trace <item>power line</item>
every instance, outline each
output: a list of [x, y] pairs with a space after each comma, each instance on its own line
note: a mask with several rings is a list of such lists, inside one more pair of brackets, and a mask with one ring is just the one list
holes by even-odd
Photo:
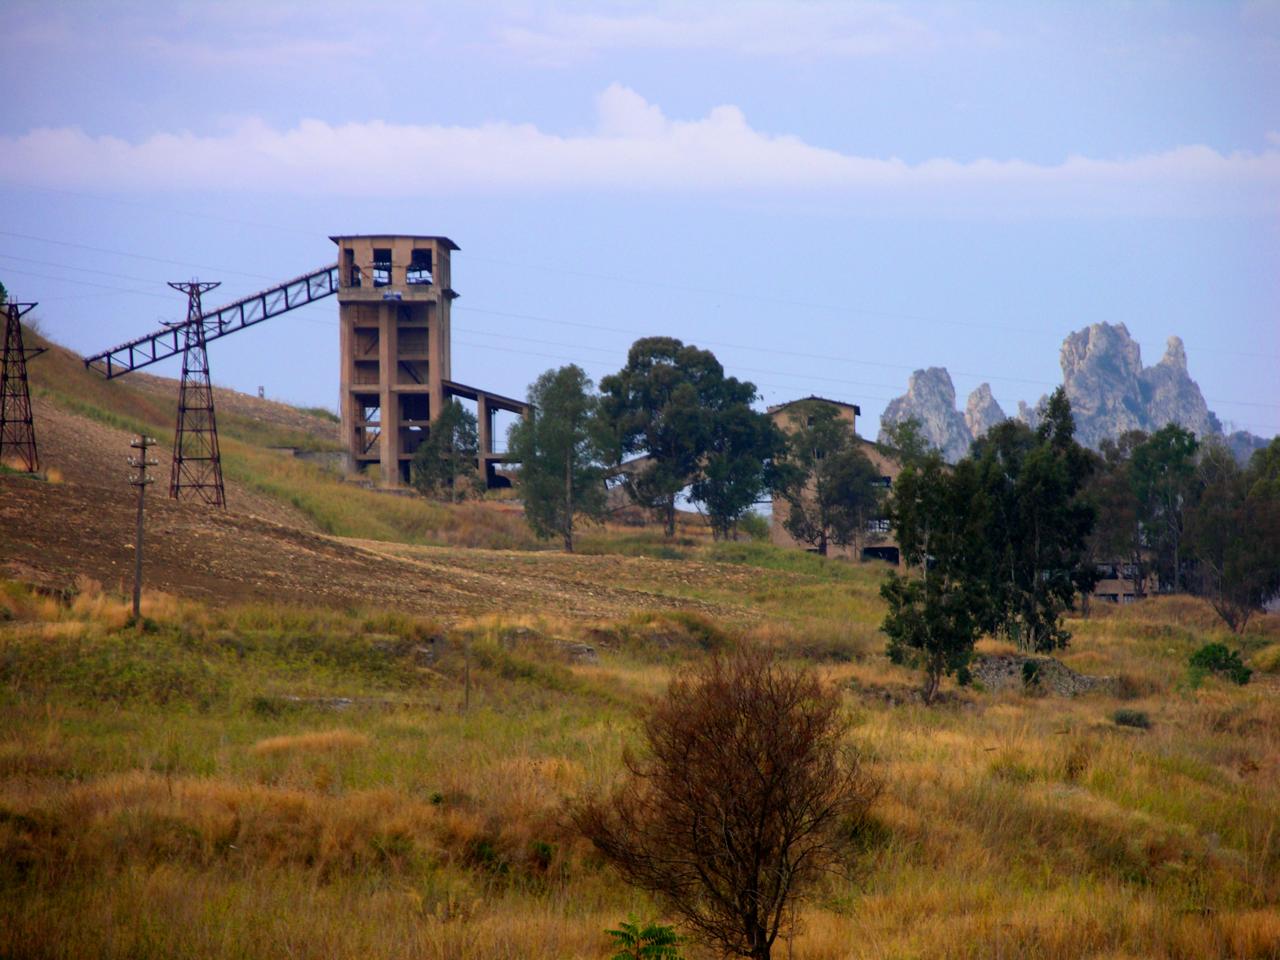
[[[894, 364], [828, 354], [819, 354], [711, 340], [697, 338], [702, 344], [727, 349], [735, 349], [814, 360], [848, 363], [888, 369], [914, 371], [919, 368], [908, 365]], [[471, 312], [516, 319], [523, 319], [587, 329], [600, 330], [634, 336], [647, 336], [652, 335], [633, 329], [614, 327], [599, 324], [565, 320], [537, 315], [495, 310], [469, 305], [455, 304], [454, 309], [461, 312]], [[1000, 376], [963, 371], [948, 371], [955, 375], [990, 381], [1017, 383], [1053, 388], [1059, 385], [1054, 382]], [[1280, 404], [1264, 403], [1213, 398], [1205, 398], [1213, 403], [1241, 405], [1280, 409]], [[894, 389], [893, 385], [877, 384], [866, 384]], [[769, 373], [778, 373], [778, 371], [759, 371]], [[825, 379], [813, 375], [812, 379]], [[854, 383], [857, 381], [840, 381]]]
[[[762, 302], [805, 309], [930, 324], [1031, 334], [1040, 334], [1048, 332], [1033, 328], [949, 319], [896, 311], [886, 311], [842, 303], [838, 305], [779, 297], [765, 293], [716, 289], [653, 279], [592, 272], [572, 268], [492, 257], [471, 253], [469, 259], [546, 273], [552, 273], [713, 296]], [[270, 281], [276, 278], [231, 269], [149, 256], [72, 242], [1, 230], [0, 235], [129, 257]], [[154, 205], [50, 188], [34, 188], [54, 193], [128, 205], [191, 217], [281, 231], [311, 237], [314, 233], [299, 228], [164, 208]], [[1276, 356], [1195, 346], [1194, 352], [1280, 361], [1280, 355]]]
[[25, 263], [65, 270], [74, 270], [78, 272], [106, 276], [117, 279], [146, 283], [157, 282], [152, 278], [135, 277], [112, 271], [106, 271], [86, 267], [70, 265], [54, 261], [40, 260], [3, 252], [0, 252], [0, 258], [19, 261]]
[[128, 293], [162, 298], [172, 303], [174, 298], [156, 292], [143, 290], [131, 289], [93, 282], [63, 277], [59, 277], [13, 268], [6, 268], [6, 272], [26, 276], [60, 282], [92, 287], [124, 293]]
[[[823, 381], [849, 386], [897, 389], [898, 384], [887, 384], [828, 377], [805, 373], [798, 373], [749, 367], [733, 364], [735, 370], [750, 373], [762, 373], [766, 375], [793, 377], [800, 379]], [[615, 356], [620, 352], [616, 347], [600, 347], [500, 333], [492, 333], [485, 331], [467, 331], [471, 335], [498, 337], [510, 340], [579, 349], [607, 352]]]
[[156, 257], [73, 242], [1, 230], [0, 235], [55, 245], [164, 264], [189, 267], [224, 274], [231, 274], [256, 279], [271, 281], [275, 278], [253, 273], [189, 262]]
[[[617, 282], [634, 283], [732, 296], [742, 296], [813, 309], [840, 310], [884, 317], [932, 322], [929, 318], [906, 314], [895, 314], [764, 297], [629, 278], [564, 269], [567, 274], [587, 276]], [[913, 366], [822, 354], [818, 354], [703, 339], [704, 344], [721, 348], [743, 350], [796, 357], [800, 359], [847, 363], [888, 369], [914, 371]], [[0, 236], [9, 236], [155, 262], [235, 274], [260, 279], [270, 279], [263, 275], [156, 257], [8, 231], [0, 231]], [[458, 304], [460, 310], [497, 316], [621, 333], [631, 336], [649, 335], [636, 330]], [[119, 287], [11, 268], [5, 268], [10, 272], [58, 282], [66, 282], [129, 294], [170, 298], [157, 292]], [[112, 272], [37, 260], [10, 254], [0, 254], [6, 258], [138, 282], [152, 282], [145, 279]], [[1025, 384], [1042, 388], [1057, 386], [1052, 382], [954, 370], [955, 375], [990, 381]], [[892, 385], [843, 380], [815, 375], [755, 369], [754, 372], [853, 385], [866, 385], [895, 389]], [[1211, 403], [1274, 409], [1280, 404], [1206, 397]], [[555, 269], [515, 263], [530, 269]], [[513, 263], [492, 258], [477, 257], [499, 263]], [[1022, 328], [992, 328], [1018, 330]]]

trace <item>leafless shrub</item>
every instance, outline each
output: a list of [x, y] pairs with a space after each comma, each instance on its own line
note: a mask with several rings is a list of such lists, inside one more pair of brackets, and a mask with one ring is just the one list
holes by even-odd
[[581, 800], [571, 811], [577, 826], [628, 882], [659, 895], [696, 935], [730, 953], [766, 960], [778, 936], [793, 922], [797, 902], [823, 871], [844, 865], [853, 854], [847, 841], [879, 793], [879, 783], [865, 770], [858, 753], [845, 744], [846, 725], [838, 694], [811, 671], [787, 666], [767, 651], [749, 650], [714, 657], [674, 681], [644, 722], [645, 751], [625, 756], [625, 777], [611, 795]]

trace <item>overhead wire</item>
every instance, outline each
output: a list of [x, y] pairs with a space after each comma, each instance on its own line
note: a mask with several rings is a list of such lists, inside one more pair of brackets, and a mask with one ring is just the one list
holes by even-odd
[[[826, 362], [835, 362], [897, 370], [914, 370], [912, 366], [836, 355], [811, 353], [699, 338], [703, 344], [724, 349], [752, 351]], [[0, 231], [0, 236], [8, 236], [172, 265], [178, 265], [260, 279], [272, 279], [259, 274], [158, 257], [10, 231]], [[539, 315], [459, 304], [454, 308], [461, 311], [639, 336], [652, 335], [638, 330], [556, 318]], [[60, 282], [72, 283], [121, 293], [157, 297], [172, 303], [172, 297], [158, 292], [120, 287], [6, 267], [7, 272]], [[815, 374], [741, 367], [743, 371], [856, 386], [869, 386], [895, 389], [893, 385], [820, 376]], [[153, 281], [114, 272], [33, 259], [3, 252], [0, 256], [9, 259], [144, 283]], [[991, 381], [1026, 384], [1041, 387], [1057, 386], [1047, 381], [954, 370], [956, 375]], [[1212, 403], [1265, 408], [1280, 408], [1280, 404], [1213, 398], [1205, 398]], [[589, 273], [584, 271], [565, 271], [571, 273], [619, 282], [650, 283], [636, 279]], [[861, 310], [866, 314], [931, 322], [928, 318]], [[778, 302], [818, 309], [850, 309], [792, 301], [774, 300]], [[743, 294], [689, 287], [684, 289], [738, 296]], [[653, 281], [652, 285], [682, 289], [681, 285]], [[537, 341], [580, 349], [580, 344], [557, 344], [553, 341]], [[492, 258], [476, 257], [494, 262], [504, 262]], [[502, 335], [514, 339], [523, 339], [512, 335]], [[891, 399], [867, 396], [868, 399]]]

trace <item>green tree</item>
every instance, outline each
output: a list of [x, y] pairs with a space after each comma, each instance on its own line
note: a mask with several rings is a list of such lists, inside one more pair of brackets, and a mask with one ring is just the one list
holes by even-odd
[[920, 667], [924, 675], [923, 699], [932, 704], [944, 676], [953, 675], [965, 684], [973, 648], [990, 605], [987, 589], [991, 560], [985, 531], [989, 522], [981, 492], [979, 475], [972, 461], [962, 460], [954, 470], [947, 467], [936, 449], [904, 467], [893, 487], [888, 510], [909, 575], [888, 574], [880, 592], [890, 608], [881, 627], [888, 637], [887, 652], [892, 662]]
[[934, 449], [922, 432], [922, 421], [914, 416], [884, 427], [884, 445], [892, 449], [898, 462], [902, 466], [922, 462]]
[[428, 435], [416, 451], [412, 463], [412, 484], [422, 495], [456, 502], [483, 489], [477, 468], [478, 456], [477, 419], [456, 400], [449, 400], [444, 406], [438, 417], [431, 423]]
[[1141, 595], [1145, 584], [1143, 538], [1139, 507], [1132, 478], [1132, 451], [1148, 437], [1142, 431], [1130, 431], [1116, 439], [1107, 439], [1102, 442], [1083, 494], [1095, 511], [1095, 526], [1087, 541], [1087, 557], [1093, 563], [1125, 562], [1134, 572], [1135, 594]]
[[780, 461], [786, 449], [786, 438], [769, 417], [751, 409], [746, 403], [733, 403], [711, 416], [709, 442], [697, 474], [690, 487], [690, 499], [703, 505], [716, 539], [726, 539], [734, 535], [739, 521], [766, 493], [781, 484], [786, 470]]
[[1092, 465], [1089, 454], [1074, 440], [1074, 423], [1065, 391], [1059, 387], [1049, 399], [1039, 424], [1034, 431], [1012, 420], [997, 425], [975, 444], [970, 456], [980, 477], [974, 507], [981, 499], [988, 522], [983, 537], [994, 549], [985, 574], [985, 591], [992, 599], [984, 628], [1003, 633], [1025, 649], [1047, 652], [1066, 645], [1070, 637], [1062, 625], [1062, 614], [1073, 608], [1077, 592], [1092, 589], [1096, 576], [1085, 545], [1094, 523], [1094, 508], [1082, 493]]
[[574, 550], [575, 518], [600, 519], [605, 509], [604, 473], [595, 422], [598, 399], [585, 372], [574, 364], [544, 372], [528, 390], [529, 411], [508, 433], [508, 453], [521, 464], [518, 483], [523, 500], [526, 520], [540, 538], [561, 537], [566, 553]]
[[907, 566], [918, 566], [921, 576], [926, 576], [935, 531], [951, 523], [949, 493], [947, 481], [948, 468], [939, 451], [933, 450], [914, 458], [907, 459], [893, 485], [887, 506], [887, 513], [899, 544], [900, 552]]
[[1254, 452], [1249, 462], [1246, 478], [1251, 493], [1257, 493], [1280, 499], [1280, 436], [1272, 440], [1268, 446]]
[[1133, 449], [1131, 476], [1140, 511], [1140, 517], [1148, 543], [1155, 550], [1163, 582], [1170, 583], [1174, 592], [1180, 591], [1182, 586], [1182, 544], [1186, 507], [1193, 490], [1198, 443], [1193, 433], [1176, 424], [1168, 424]]
[[794, 429], [789, 438], [789, 461], [792, 471], [783, 492], [788, 504], [784, 526], [793, 537], [816, 548], [820, 555], [827, 556], [829, 545], [852, 546], [855, 557], [860, 557], [860, 545], [866, 534], [869, 521], [879, 514], [883, 491], [878, 485], [880, 473], [860, 448], [851, 425], [829, 403], [815, 402], [795, 406], [791, 415]]
[[1248, 470], [1241, 470], [1230, 451], [1222, 444], [1206, 445], [1196, 470], [1195, 502], [1186, 509], [1185, 549], [1190, 559], [1189, 590], [1207, 600], [1231, 631], [1242, 633], [1254, 612], [1262, 609], [1268, 600], [1280, 593], [1280, 486], [1274, 487], [1267, 482], [1268, 462], [1265, 449], [1255, 453]]
[[756, 396], [755, 385], [726, 376], [714, 354], [672, 338], [654, 337], [637, 340], [630, 348], [626, 365], [619, 373], [601, 378], [600, 415], [611, 439], [612, 459], [619, 463], [629, 455], [646, 454], [649, 462], [629, 474], [626, 488], [636, 502], [663, 513], [667, 536], [674, 536], [677, 499], [697, 478], [712, 449], [716, 420], [725, 410], [749, 405]]

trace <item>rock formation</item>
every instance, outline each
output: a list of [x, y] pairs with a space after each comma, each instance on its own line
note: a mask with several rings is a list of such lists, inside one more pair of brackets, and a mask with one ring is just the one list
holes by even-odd
[[1006, 416], [993, 395], [989, 383], [983, 383], [969, 395], [964, 415], [965, 422], [971, 436], [975, 440], [981, 437], [993, 426], [1005, 420]]
[[1222, 428], [1215, 415], [1210, 412], [1198, 386], [1189, 376], [1184, 345], [1178, 336], [1170, 336], [1166, 351], [1159, 363], [1142, 371], [1140, 377], [1148, 422], [1154, 430], [1170, 422], [1177, 423], [1190, 430], [1200, 437], [1221, 435]]
[[1071, 334], [1064, 340], [1060, 353], [1063, 381], [1076, 423], [1076, 439], [1085, 446], [1096, 449], [1104, 438], [1118, 436], [1131, 430], [1147, 430], [1141, 383], [1142, 366], [1139, 346], [1130, 336], [1126, 326], [1098, 323]]
[[[1170, 336], [1164, 356], [1153, 366], [1143, 368], [1140, 347], [1123, 324], [1097, 323], [1068, 335], [1059, 351], [1063, 382], [1075, 418], [1077, 440], [1096, 450], [1104, 439], [1113, 439], [1133, 429], [1151, 433], [1170, 423], [1180, 424], [1200, 437], [1224, 437], [1220, 420], [1209, 410], [1197, 383], [1189, 375], [1184, 345], [1178, 336]], [[920, 420], [924, 437], [940, 449], [950, 463], [965, 455], [971, 442], [1006, 417], [985, 382], [970, 395], [963, 417], [954, 407], [955, 389], [945, 367], [913, 372], [905, 395], [892, 400], [882, 416], [882, 426], [914, 417]], [[1240, 430], [1223, 439], [1241, 460], [1267, 442]], [[1047, 397], [1032, 405], [1019, 400], [1017, 418], [1035, 428]]]
[[963, 457], [973, 439], [964, 417], [956, 410], [954, 385], [947, 370], [938, 366], [924, 370], [916, 370], [910, 377], [906, 394], [891, 401], [881, 417], [881, 442], [885, 439], [884, 428], [913, 417], [920, 421], [922, 435], [933, 445], [940, 449], [948, 462], [954, 462]]

